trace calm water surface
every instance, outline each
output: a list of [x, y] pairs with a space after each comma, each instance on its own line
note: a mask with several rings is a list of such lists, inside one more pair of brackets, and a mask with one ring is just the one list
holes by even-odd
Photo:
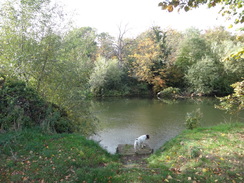
[[[92, 111], [99, 120], [99, 126], [96, 135], [92, 136], [91, 139], [99, 141], [101, 146], [111, 153], [115, 153], [118, 144], [134, 144], [134, 139], [143, 134], [150, 134], [150, 139], [147, 143], [155, 150], [159, 148], [167, 141], [178, 134], [185, 129], [185, 119], [187, 111], [188, 113], [200, 108], [203, 115], [201, 126], [210, 126], [229, 121], [235, 117], [228, 115], [223, 111], [214, 108], [214, 104], [218, 101], [212, 98], [179, 100], [175, 101], [161, 101], [156, 99], [138, 98], [129, 99], [107, 98], [107, 99], [92, 101]], [[244, 119], [244, 115], [242, 112], [239, 121]]]

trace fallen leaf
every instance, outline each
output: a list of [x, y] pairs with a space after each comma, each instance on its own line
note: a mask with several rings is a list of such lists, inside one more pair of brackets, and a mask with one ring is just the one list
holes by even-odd
[[23, 181], [27, 181], [28, 179], [28, 177], [23, 177]]
[[168, 178], [169, 179], [173, 179], [171, 175], [168, 175], [167, 179]]
[[203, 172], [207, 172], [207, 169], [203, 168], [202, 171]]

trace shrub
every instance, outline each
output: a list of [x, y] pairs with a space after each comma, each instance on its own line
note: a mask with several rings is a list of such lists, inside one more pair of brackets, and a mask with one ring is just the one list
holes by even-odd
[[185, 124], [187, 129], [191, 129], [191, 130], [200, 126], [200, 122], [202, 118], [203, 114], [201, 112], [199, 107], [198, 109], [192, 112], [188, 113], [187, 112], [186, 118], [186, 122]]
[[176, 98], [180, 93], [180, 89], [178, 88], [169, 87], [167, 88], [162, 91], [158, 93], [158, 97], [167, 98]]
[[242, 82], [237, 82], [231, 85], [234, 89], [234, 93], [225, 97], [223, 97], [217, 98], [220, 100], [220, 104], [215, 106], [217, 108], [222, 109], [220, 110], [225, 110], [230, 113], [233, 114], [237, 114], [241, 111], [244, 110], [244, 80], [240, 81]]
[[0, 89], [0, 128], [3, 130], [20, 130], [24, 128], [29, 128], [38, 126], [39, 127], [46, 131], [52, 132], [56, 131], [57, 132], [71, 132], [71, 126], [68, 117], [65, 111], [53, 104], [47, 102], [39, 96], [35, 90], [31, 88], [26, 86], [25, 82], [14, 80], [10, 80], [4, 83], [4, 87]]

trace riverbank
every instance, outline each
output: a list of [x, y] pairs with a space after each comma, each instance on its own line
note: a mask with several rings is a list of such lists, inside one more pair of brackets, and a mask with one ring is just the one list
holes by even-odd
[[242, 182], [243, 180], [244, 125], [242, 122], [237, 124], [224, 124], [209, 128], [201, 128], [185, 131], [165, 144], [154, 154], [147, 158], [140, 161], [122, 162], [119, 156], [109, 154], [96, 143], [86, 139], [78, 134], [60, 134], [50, 135], [44, 134], [36, 130], [27, 130], [20, 132], [0, 134], [0, 182], [101, 182], [200, 182]]

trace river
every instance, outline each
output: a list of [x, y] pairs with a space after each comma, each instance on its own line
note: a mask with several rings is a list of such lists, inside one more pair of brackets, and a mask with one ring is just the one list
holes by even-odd
[[[102, 147], [112, 154], [116, 152], [116, 147], [120, 144], [134, 144], [134, 139], [143, 134], [149, 134], [150, 136], [148, 143], [155, 151], [162, 146], [167, 141], [178, 134], [187, 127], [184, 126], [186, 114], [199, 108], [203, 114], [203, 117], [201, 122], [201, 126], [205, 127], [228, 122], [234, 120], [234, 116], [230, 116], [223, 111], [213, 107], [217, 100], [213, 98], [201, 98], [178, 100], [162, 100], [146, 98], [107, 98], [99, 100], [92, 100], [91, 111], [98, 119], [99, 123], [96, 135], [91, 136], [91, 139], [98, 141]], [[242, 113], [239, 117], [239, 121], [244, 120], [244, 114]]]

